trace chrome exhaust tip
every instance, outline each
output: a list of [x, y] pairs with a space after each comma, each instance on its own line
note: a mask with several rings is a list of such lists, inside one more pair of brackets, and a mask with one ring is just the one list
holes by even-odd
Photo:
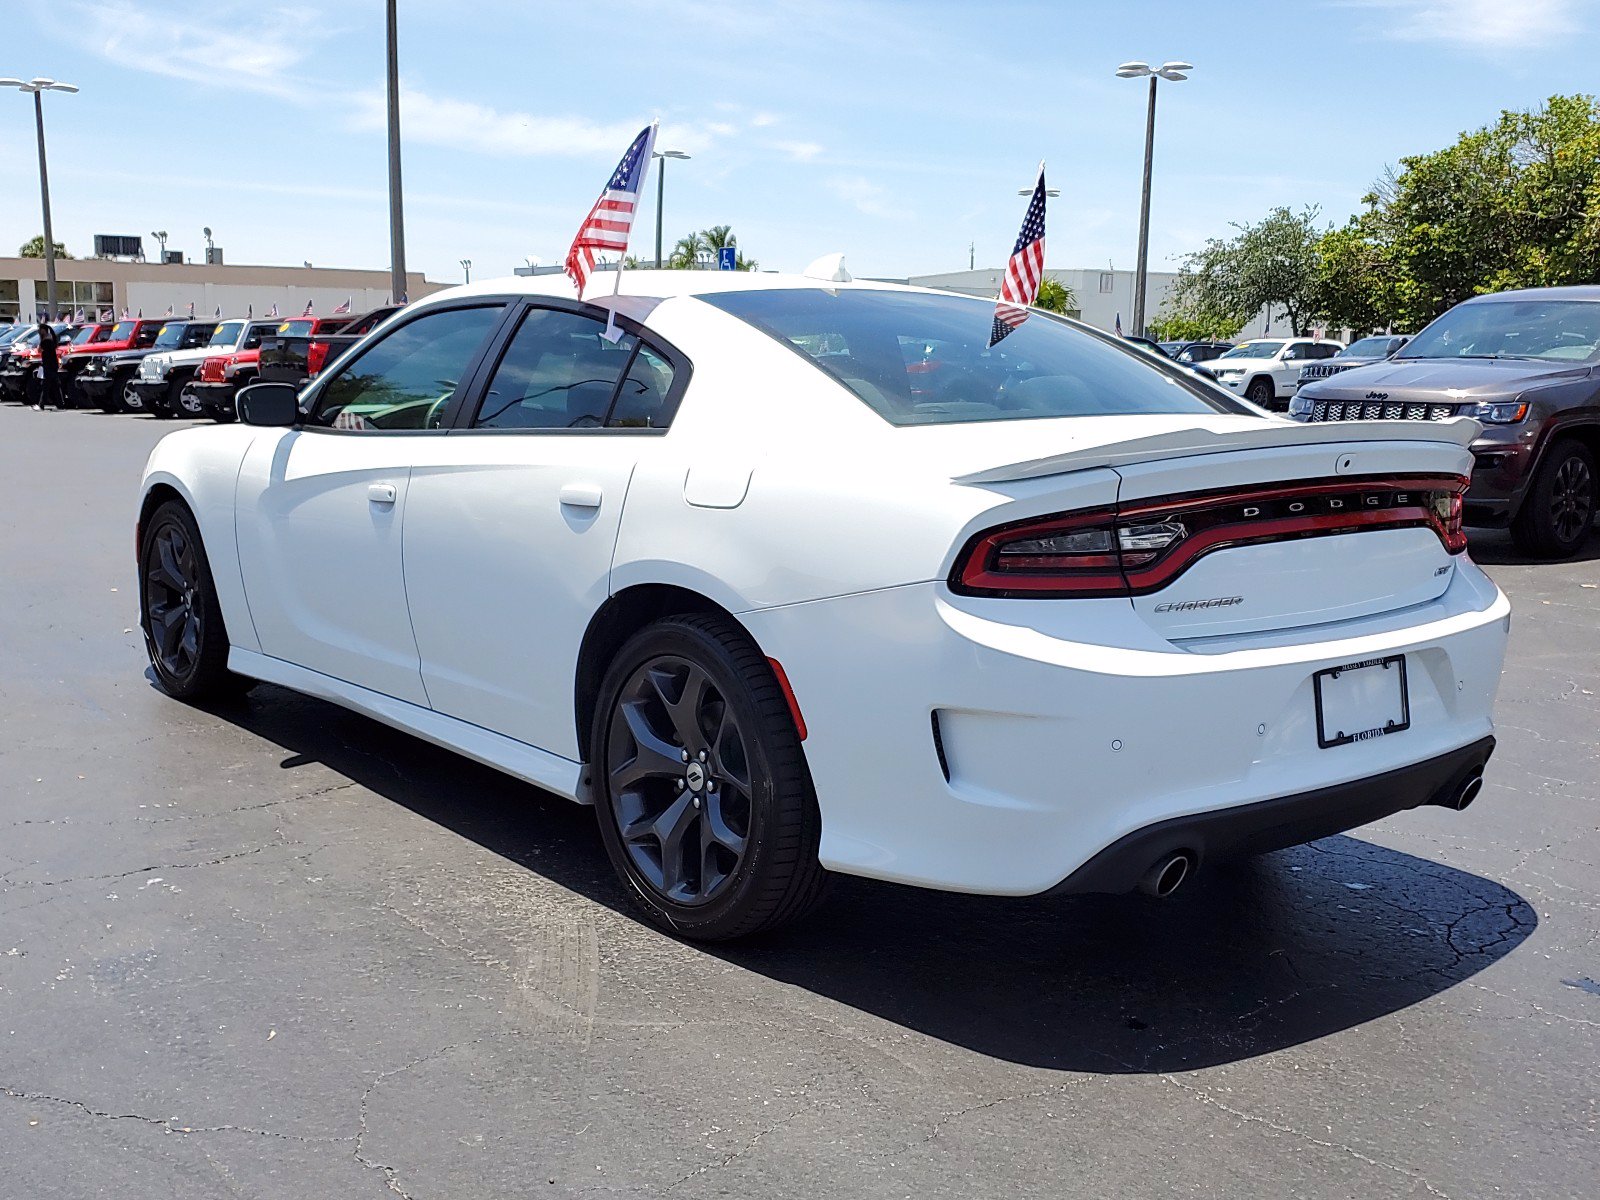
[[1465, 780], [1449, 803], [1449, 807], [1457, 811], [1463, 811], [1475, 800], [1481, 791], [1483, 783], [1482, 771], [1476, 771]]
[[1137, 887], [1143, 893], [1160, 898], [1169, 897], [1183, 885], [1192, 873], [1195, 863], [1193, 855], [1186, 851], [1180, 851], [1157, 859], [1141, 879]]

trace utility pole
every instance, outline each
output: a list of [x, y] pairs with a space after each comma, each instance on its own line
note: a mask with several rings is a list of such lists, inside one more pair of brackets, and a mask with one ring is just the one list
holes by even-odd
[[396, 304], [408, 301], [402, 195], [399, 112], [399, 87], [397, 33], [397, 0], [387, 0], [387, 107], [388, 163], [391, 239], [391, 298]]

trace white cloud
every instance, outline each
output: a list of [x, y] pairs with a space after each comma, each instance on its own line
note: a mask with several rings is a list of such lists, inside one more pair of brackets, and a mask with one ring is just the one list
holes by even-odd
[[319, 28], [319, 17], [308, 9], [287, 6], [243, 9], [238, 20], [232, 20], [227, 10], [209, 12], [202, 23], [182, 6], [153, 10], [120, 0], [87, 0], [63, 10], [61, 19], [74, 27], [74, 37], [103, 58], [124, 67], [212, 85], [224, 74], [232, 86], [289, 99], [296, 97], [296, 82], [290, 74], [308, 56], [308, 29]]
[[818, 143], [802, 141], [776, 141], [771, 145], [796, 162], [811, 162], [824, 152], [824, 147]]
[[841, 176], [829, 180], [827, 186], [840, 199], [850, 204], [863, 214], [876, 217], [904, 217], [910, 215], [889, 202], [885, 189], [862, 176]]
[[1438, 42], [1481, 51], [1520, 50], [1548, 46], [1579, 31], [1579, 0], [1348, 0], [1342, 7], [1360, 7], [1386, 13], [1382, 34], [1408, 41]]
[[[500, 156], [556, 155], [563, 156], [584, 156], [601, 149], [621, 152], [638, 132], [644, 119], [609, 123], [596, 122], [583, 117], [539, 116], [524, 112], [500, 110], [470, 101], [438, 96], [401, 85], [401, 129], [405, 141], [428, 143]], [[357, 95], [349, 126], [359, 131], [382, 130], [386, 127], [386, 105], [382, 91]]]

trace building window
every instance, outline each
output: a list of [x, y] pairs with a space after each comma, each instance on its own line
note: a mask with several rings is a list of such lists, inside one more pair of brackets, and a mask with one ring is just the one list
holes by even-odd
[[15, 280], [0, 280], [0, 323], [11, 323], [20, 320], [19, 291], [19, 282]]
[[[60, 307], [66, 311], [82, 309], [87, 316], [92, 318], [98, 311], [112, 309], [114, 304], [112, 286], [109, 282], [63, 281], [57, 285]], [[42, 294], [43, 289], [35, 288]]]
[[1111, 294], [1114, 290], [1115, 276], [1113, 272], [1101, 272], [1099, 276], [1099, 292], [1102, 294]]

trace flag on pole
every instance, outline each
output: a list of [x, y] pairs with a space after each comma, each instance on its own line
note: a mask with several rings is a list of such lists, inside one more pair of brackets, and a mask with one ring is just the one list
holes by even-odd
[[344, 315], [351, 312], [353, 297], [347, 297], [346, 301], [335, 307], [332, 311], [333, 315]]
[[625, 253], [639, 198], [649, 171], [657, 126], [653, 124], [640, 132], [628, 149], [580, 227], [565, 260], [566, 273], [571, 277], [581, 298], [599, 251], [613, 251], [621, 255]]
[[191, 300], [188, 304], [188, 318], [193, 319], [195, 315], [195, 303]]
[[277, 303], [273, 303], [268, 315], [272, 319], [276, 319], [280, 317], [279, 307]]
[[77, 308], [74, 319], [76, 323], [81, 324], [85, 323], [85, 311], [81, 308]]
[[1041, 161], [1037, 185], [1032, 194], [1018, 238], [1008, 263], [998, 298], [988, 343], [990, 349], [1011, 333], [1028, 318], [1027, 308], [1037, 298], [1043, 275], [1046, 197], [1044, 165]]
[[1118, 311], [1115, 318], [1114, 329], [1115, 336], [1119, 338], [1123, 337], [1123, 329], [1120, 317], [1120, 311]]
[[129, 309], [125, 307], [121, 313], [121, 320], [130, 320]]
[[220, 306], [217, 306], [215, 310], [215, 319], [220, 320], [221, 318], [221, 313]]
[[137, 310], [136, 319], [143, 320], [142, 311], [142, 306]]
[[174, 317], [175, 313], [173, 305], [169, 305], [164, 315], [168, 318]]
[[253, 319], [253, 303], [247, 306], [247, 320]]
[[302, 314], [302, 317], [308, 317], [312, 315], [313, 307], [313, 301], [309, 300], [308, 301]]

